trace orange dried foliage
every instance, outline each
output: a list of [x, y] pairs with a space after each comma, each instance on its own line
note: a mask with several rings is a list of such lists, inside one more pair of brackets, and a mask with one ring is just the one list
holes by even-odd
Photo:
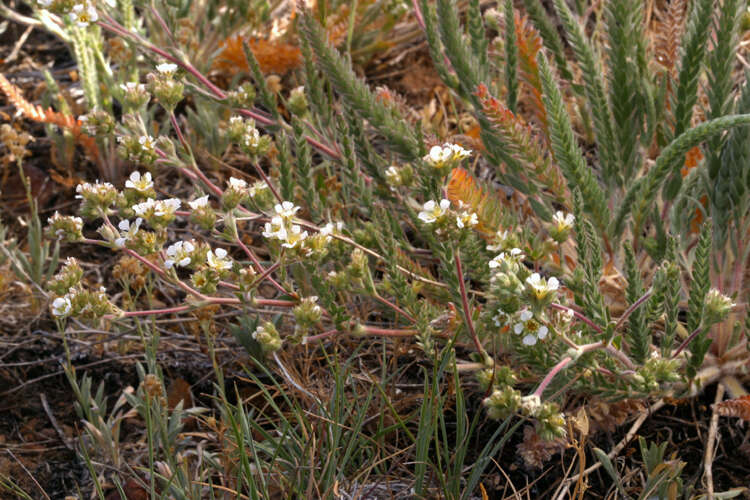
[[687, 176], [690, 170], [698, 165], [698, 163], [702, 160], [704, 156], [699, 146], [695, 146], [686, 153], [684, 165], [681, 170], [682, 177]]
[[720, 416], [733, 417], [740, 418], [747, 421], [750, 421], [750, 395], [749, 395], [734, 399], [721, 402], [713, 405], [713, 407]]
[[[684, 165], [681, 169], [681, 173], [682, 177], [687, 176], [691, 169], [695, 168], [704, 156], [699, 146], [695, 146], [686, 153]], [[700, 228], [704, 218], [702, 209], [696, 208], [695, 213], [690, 223], [691, 232], [696, 233], [700, 232]], [[706, 207], [709, 199], [704, 195], [700, 200], [701, 204]]]
[[469, 172], [462, 168], [454, 168], [451, 173], [449, 182], [446, 188], [447, 197], [452, 203], [462, 202], [470, 207], [477, 215], [479, 222], [477, 229], [482, 232], [494, 234], [500, 224], [500, 215], [502, 207], [502, 199], [498, 194], [488, 192], [476, 182]]
[[527, 16], [522, 17], [516, 12], [515, 21], [515, 26], [519, 60], [520, 78], [523, 87], [529, 94], [529, 104], [534, 115], [539, 121], [546, 138], [548, 138], [547, 130], [548, 126], [546, 111], [542, 99], [542, 87], [536, 57], [542, 46], [542, 42], [538, 33], [529, 21]]
[[45, 109], [40, 106], [32, 104], [24, 98], [21, 90], [10, 82], [1, 72], [0, 74], [0, 89], [6, 96], [9, 102], [15, 106], [22, 114], [26, 118], [41, 123], [52, 124], [69, 131], [77, 142], [82, 146], [86, 153], [92, 161], [96, 162], [99, 157], [99, 152], [94, 138], [87, 135], [82, 131], [82, 122], [71, 115], [66, 115], [55, 111], [50, 108]]
[[[257, 38], [247, 41], [249, 47], [259, 64], [261, 71], [266, 74], [273, 73], [282, 75], [298, 67], [302, 62], [301, 50], [293, 45], [278, 41], [271, 41]], [[248, 72], [250, 69], [247, 63], [243, 49], [243, 38], [239, 35], [227, 37], [221, 44], [223, 49], [214, 63], [214, 68], [233, 73], [240, 71]]]
[[[651, 31], [654, 42], [654, 53], [657, 64], [658, 63], [668, 70], [671, 77], [676, 78], [676, 68], [675, 64], [679, 57], [679, 49], [683, 32], [683, 28], [687, 9], [687, 2], [684, 0], [673, 0], [669, 2], [666, 12], [662, 12], [657, 21], [655, 21]], [[668, 87], [671, 93], [671, 82], [667, 81]]]
[[566, 186], [562, 175], [557, 167], [551, 163], [546, 147], [520, 114], [515, 114], [498, 99], [491, 95], [485, 84], [480, 84], [475, 95], [480, 99], [483, 112], [492, 123], [495, 131], [500, 134], [508, 148], [508, 152], [522, 163], [529, 171], [528, 178], [533, 179], [557, 197], [561, 201], [565, 199]]

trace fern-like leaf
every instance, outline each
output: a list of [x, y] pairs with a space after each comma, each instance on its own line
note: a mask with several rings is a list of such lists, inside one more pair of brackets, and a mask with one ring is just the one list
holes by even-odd
[[609, 211], [604, 193], [598, 183], [591, 169], [587, 166], [575, 137], [566, 107], [552, 71], [544, 54], [540, 52], [537, 58], [544, 92], [544, 101], [549, 119], [549, 128], [551, 144], [555, 159], [559, 165], [568, 183], [569, 189], [578, 188], [581, 192], [585, 209], [598, 228], [603, 231], [606, 227], [609, 216]]
[[505, 69], [504, 73], [507, 92], [506, 97], [507, 107], [515, 114], [518, 97], [518, 51], [515, 22], [514, 23], [515, 15], [512, 0], [505, 0], [504, 5], [505, 33], [505, 44], [504, 48], [505, 54]]
[[601, 166], [606, 178], [611, 178], [616, 174], [620, 163], [615, 156], [614, 139], [612, 128], [612, 119], [601, 76], [602, 72], [599, 58], [594, 49], [586, 37], [581, 26], [572, 13], [564, 0], [554, 0], [554, 4], [582, 71], [584, 84], [584, 89], [589, 108], [593, 116], [593, 120]]
[[403, 118], [396, 108], [377, 101], [372, 93], [365, 83], [355, 75], [351, 68], [344, 58], [328, 44], [326, 35], [321, 26], [309, 13], [305, 13], [300, 20], [300, 30], [317, 57], [321, 68], [335, 89], [342, 97], [346, 105], [355, 111], [361, 119], [366, 120], [377, 130], [404, 159], [411, 161], [418, 159], [423, 153], [423, 146], [418, 140], [414, 131]]

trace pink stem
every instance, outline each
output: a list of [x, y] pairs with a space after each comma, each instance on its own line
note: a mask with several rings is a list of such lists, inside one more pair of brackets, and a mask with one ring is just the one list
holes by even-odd
[[557, 374], [565, 368], [569, 364], [573, 361], [573, 358], [569, 356], [566, 356], [555, 365], [545, 377], [540, 384], [533, 394], [541, 398], [543, 392], [546, 388], [551, 382]]
[[649, 290], [628, 308], [619, 319], [615, 326], [615, 330], [619, 329], [624, 323], [631, 314], [649, 298], [652, 294], [652, 290]]
[[554, 309], [565, 311], [570, 311], [576, 318], [585, 323], [592, 328], [598, 333], [602, 333], [604, 331], [591, 320], [584, 315], [578, 312], [573, 309], [562, 305], [557, 303], [553, 303], [549, 305]]
[[181, 312], [189, 310], [195, 307], [191, 305], [186, 305], [169, 308], [148, 310], [144, 310], [124, 312], [123, 317], [132, 317], [152, 315], [165, 314]]

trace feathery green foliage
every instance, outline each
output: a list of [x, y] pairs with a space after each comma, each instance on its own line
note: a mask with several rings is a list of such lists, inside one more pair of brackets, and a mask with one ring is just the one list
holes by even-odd
[[580, 190], [586, 212], [600, 230], [605, 227], [609, 216], [609, 211], [604, 194], [591, 169], [586, 163], [575, 137], [567, 110], [546, 57], [541, 52], [537, 58], [540, 69], [540, 74], [544, 90], [544, 101], [549, 118], [550, 140], [555, 159], [559, 164], [571, 190], [575, 188]]
[[[643, 114], [640, 109], [642, 88], [639, 78], [638, 54], [641, 32], [638, 27], [644, 23], [641, 0], [613, 0], [605, 4], [606, 33], [608, 40], [608, 64], [609, 98], [612, 110], [613, 138], [616, 142], [612, 156], [613, 163], [604, 164], [604, 176], [608, 183], [621, 186], [628, 183], [636, 173], [639, 160], [637, 151], [638, 139], [643, 127]], [[610, 147], [606, 142], [602, 147]]]
[[[699, 78], [707, 50], [709, 30], [711, 25], [713, 0], [695, 0], [692, 4], [686, 27], [685, 35], [682, 41], [680, 65], [677, 86], [672, 104], [672, 119], [674, 126], [672, 138], [677, 138], [689, 129], [698, 95]], [[676, 157], [669, 166], [669, 178], [665, 186], [664, 194], [667, 200], [672, 200], [676, 197], [681, 185], [682, 178], [680, 172], [682, 166]]]
[[710, 253], [712, 246], [712, 233], [710, 224], [706, 223], [703, 227], [693, 256], [691, 277], [692, 281], [688, 301], [687, 320], [686, 324], [688, 332], [692, 333], [702, 327], [702, 331], [695, 338], [690, 345], [691, 356], [687, 365], [687, 373], [690, 378], [694, 377], [701, 366], [712, 341], [707, 335], [708, 329], [703, 326], [704, 302], [711, 285], [710, 272], [711, 265], [710, 260]]
[[635, 360], [641, 363], [645, 362], [649, 354], [649, 350], [652, 340], [650, 332], [646, 324], [645, 312], [648, 302], [647, 300], [639, 305], [635, 305], [644, 295], [644, 291], [641, 276], [635, 260], [635, 255], [631, 245], [625, 241], [623, 245], [625, 254], [625, 277], [627, 281], [626, 297], [629, 307], [635, 307], [628, 317], [628, 330], [629, 346]]
[[324, 31], [315, 19], [310, 14], [304, 14], [300, 20], [300, 29], [310, 46], [317, 56], [321, 68], [334, 88], [341, 96], [346, 104], [350, 108], [362, 118], [367, 118], [370, 123], [392, 146], [401, 156], [408, 160], [413, 160], [421, 156], [423, 148], [417, 139], [415, 132], [407, 124], [396, 108], [385, 104], [376, 100], [369, 88], [354, 74], [344, 58], [328, 45]]
[[507, 95], [506, 94], [507, 105], [511, 112], [515, 113], [516, 111], [518, 96], [518, 53], [515, 24], [515, 17], [512, 0], [504, 0], [505, 31], [504, 41], [505, 61], [504, 72]]
[[[616, 171], [620, 162], [615, 153], [615, 146], [612, 128], [612, 118], [606, 97], [599, 58], [588, 40], [585, 36], [583, 30], [564, 0], [554, 0], [555, 8], [562, 22], [569, 41], [575, 53], [583, 75], [584, 85], [584, 90], [593, 119], [597, 142], [599, 148], [598, 153], [601, 165], [605, 178], [611, 179]], [[629, 125], [634, 129], [633, 124]]]

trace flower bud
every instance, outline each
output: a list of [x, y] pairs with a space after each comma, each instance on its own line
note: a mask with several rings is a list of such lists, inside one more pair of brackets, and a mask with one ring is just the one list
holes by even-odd
[[299, 86], [291, 91], [288, 101], [288, 108], [291, 113], [298, 116], [303, 116], [307, 113], [308, 105], [307, 99], [305, 93], [303, 86]]
[[318, 296], [310, 296], [301, 300], [299, 305], [298, 305], [293, 309], [293, 313], [298, 324], [302, 327], [308, 328], [313, 326], [321, 320], [322, 314], [322, 308], [317, 304]]
[[244, 82], [238, 89], [227, 93], [227, 99], [231, 106], [237, 108], [249, 108], [253, 107], [256, 96], [256, 90], [251, 82]]
[[732, 309], [735, 305], [731, 299], [717, 290], [712, 288], [707, 293], [705, 297], [703, 310], [704, 316], [704, 321], [706, 325], [712, 325], [724, 321], [728, 316]]
[[106, 137], [111, 135], [115, 127], [115, 122], [113, 117], [108, 112], [101, 110], [96, 110], [88, 114], [79, 117], [85, 131], [89, 135], [99, 137]]
[[122, 104], [125, 112], [136, 112], [146, 105], [150, 99], [150, 95], [147, 90], [145, 85], [137, 82], [128, 82], [120, 85], [120, 87], [123, 93], [122, 96]]
[[347, 270], [351, 278], [356, 279], [361, 279], [368, 275], [369, 269], [369, 263], [366, 255], [361, 249], [357, 248], [351, 252], [350, 263]]
[[274, 324], [270, 322], [265, 322], [257, 327], [255, 331], [252, 334], [252, 338], [256, 340], [260, 345], [263, 353], [266, 353], [278, 351], [282, 346], [282, 340]]
[[482, 404], [487, 408], [488, 416], [493, 419], [504, 419], [512, 415], [517, 411], [521, 404], [522, 399], [520, 393], [510, 386], [506, 386], [502, 389], [493, 391], [491, 395], [483, 400]]
[[57, 239], [63, 239], [68, 242], [80, 241], [83, 237], [82, 233], [83, 223], [82, 219], [80, 217], [68, 216], [61, 216], [57, 211], [53, 216], [48, 218], [48, 225], [47, 232], [49, 237], [53, 237]]

